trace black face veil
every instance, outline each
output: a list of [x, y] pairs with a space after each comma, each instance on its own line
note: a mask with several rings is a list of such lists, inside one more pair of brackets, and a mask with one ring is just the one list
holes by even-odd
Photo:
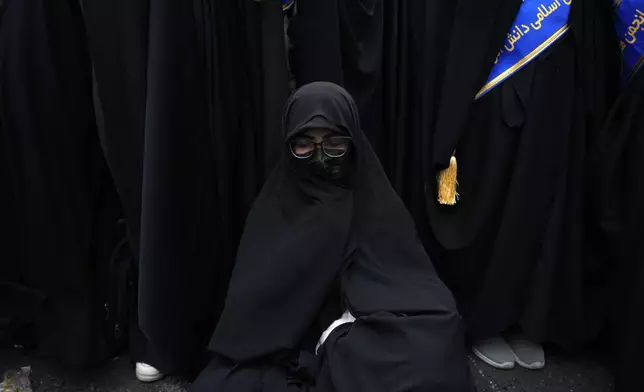
[[[410, 215], [393, 190], [378, 160], [360, 128], [358, 111], [352, 97], [340, 87], [330, 83], [319, 82], [303, 86], [287, 102], [284, 118], [286, 140], [302, 130], [313, 126], [339, 130], [352, 138], [353, 171], [347, 184], [339, 184], [300, 174], [293, 166], [293, 158], [286, 144], [284, 155], [267, 182], [249, 215], [241, 242], [224, 310], [210, 346], [216, 354], [237, 363], [259, 360], [281, 353], [300, 350], [302, 341], [312, 326], [335, 282], [339, 281], [342, 311], [349, 310], [358, 320], [341, 334], [332, 335], [325, 344], [324, 355], [330, 366], [332, 382], [338, 390], [368, 390], [372, 391], [410, 390], [469, 391], [469, 378], [461, 321], [451, 294], [438, 277], [418, 238]], [[387, 381], [377, 376], [382, 370], [388, 372]], [[360, 373], [374, 376], [355, 377]]]

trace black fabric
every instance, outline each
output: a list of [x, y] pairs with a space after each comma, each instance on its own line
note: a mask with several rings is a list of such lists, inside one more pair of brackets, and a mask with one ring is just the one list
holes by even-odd
[[12, 1], [3, 1], [2, 22], [0, 33], [0, 84], [1, 88], [0, 109], [2, 136], [1, 143], [3, 170], [2, 192], [12, 210], [13, 219], [2, 219], [3, 233], [11, 233], [12, 244], [6, 248], [12, 257], [0, 257], [1, 270], [10, 272], [2, 275], [3, 302], [9, 308], [9, 315], [20, 323], [28, 323], [33, 336], [20, 335], [18, 343], [35, 345], [41, 355], [51, 357], [69, 365], [83, 365], [103, 359], [105, 343], [101, 323], [104, 312], [94, 287], [97, 267], [110, 256], [113, 247], [112, 238], [120, 209], [104, 190], [112, 186], [98, 142], [92, 100], [91, 68], [85, 45], [85, 37], [80, 5], [72, 1]]
[[441, 95], [441, 91], [453, 28], [457, 16], [456, 11], [457, 1], [392, 0], [384, 2], [383, 72], [382, 81], [382, 112], [371, 111], [369, 115], [384, 124], [383, 140], [386, 147], [380, 154], [380, 159], [396, 191], [411, 212], [422, 240], [428, 245], [432, 236], [427, 216], [425, 179], [430, 177], [433, 136]]
[[601, 241], [595, 248], [602, 263], [601, 271], [608, 286], [602, 293], [606, 296], [602, 302], [608, 309], [608, 322], [602, 338], [607, 351], [607, 358], [615, 373], [615, 387], [617, 392], [629, 391], [641, 383], [638, 376], [638, 360], [644, 347], [644, 319], [641, 314], [644, 307], [644, 250], [641, 243], [644, 212], [641, 201], [644, 196], [644, 183], [641, 176], [644, 142], [644, 73], [640, 69], [615, 104], [605, 127], [594, 145], [591, 167], [597, 195], [592, 206], [595, 219], [598, 225]]
[[[596, 2], [576, 2], [572, 4], [569, 32], [533, 61], [478, 101], [471, 100], [485, 80], [486, 72], [478, 75], [470, 69], [478, 54], [487, 73], [503, 37], [516, 13], [518, 2], [499, 2], [498, 9], [485, 4], [495, 14], [496, 22], [482, 18], [472, 9], [465, 11], [458, 8], [440, 112], [435, 132], [432, 161], [437, 169], [445, 167], [455, 150], [458, 161], [459, 203], [453, 207], [437, 205], [435, 170], [427, 178], [427, 207], [436, 245], [434, 258], [440, 261], [437, 267], [456, 296], [472, 339], [489, 338], [518, 323], [530, 339], [541, 342], [547, 340], [572, 348], [586, 340], [588, 315], [584, 311], [583, 197], [585, 190], [586, 147], [588, 132], [599, 124], [606, 109], [598, 95], [606, 85], [606, 75], [598, 71], [606, 45], [607, 11]], [[480, 39], [466, 32], [461, 38], [459, 23], [467, 23], [469, 18], [457, 15], [461, 12], [487, 25], [480, 27]], [[467, 92], [471, 98], [460, 96]]]
[[383, 126], [380, 114], [382, 110], [381, 90], [384, 22], [385, 18], [384, 7], [387, 2], [380, 0], [310, 0], [297, 2], [297, 13], [293, 18], [288, 31], [292, 46], [290, 57], [290, 65], [298, 87], [316, 81], [327, 81], [342, 85], [354, 96], [361, 114], [361, 120], [366, 134], [379, 156], [384, 156], [386, 131]]
[[[82, 4], [85, 23], [88, 33], [88, 45], [92, 59], [95, 80], [94, 89], [98, 128], [103, 151], [113, 176], [126, 217], [128, 239], [127, 244], [133, 255], [136, 283], [139, 275], [138, 263], [141, 217], [145, 109], [146, 103], [149, 5], [147, 0], [133, 1], [116, 1], [84, 0]], [[147, 363], [167, 374], [175, 374], [187, 364], [193, 364], [181, 355], [175, 355], [175, 351], [166, 348], [167, 344], [158, 345], [142, 333], [139, 326], [137, 286], [127, 305], [129, 325], [121, 327], [123, 336], [128, 338], [129, 355], [133, 361]], [[195, 347], [189, 350], [194, 357]]]
[[585, 303], [586, 327], [589, 337], [595, 337], [604, 324], [608, 313], [614, 307], [609, 300], [611, 291], [607, 283], [607, 277], [610, 273], [613, 250], [606, 236], [603, 220], [598, 218], [603, 210], [599, 205], [604, 203], [607, 197], [603, 195], [607, 189], [598, 178], [603, 169], [598, 168], [597, 160], [606, 144], [610, 145], [605, 134], [608, 112], [614, 105], [616, 100], [621, 93], [619, 74], [621, 67], [621, 55], [614, 27], [614, 8], [602, 2], [596, 4], [592, 2], [583, 6], [595, 17], [587, 17], [580, 23], [575, 26], [573, 32], [577, 35], [578, 54], [580, 61], [584, 85], [588, 124], [587, 148], [584, 175], [584, 216], [576, 225], [583, 225], [583, 266], [584, 270], [583, 295]]
[[[285, 144], [283, 158], [269, 179], [248, 217], [223, 312], [209, 347], [218, 357], [193, 385], [191, 390], [254, 391], [310, 390], [312, 381], [298, 374], [297, 369], [310, 369], [303, 373], [317, 375], [315, 391], [380, 391], [403, 390], [470, 391], [471, 387], [461, 322], [451, 294], [438, 277], [416, 234], [413, 221], [388, 181], [380, 164], [361, 130], [357, 106], [346, 91], [331, 83], [313, 83], [300, 88], [287, 103], [284, 118], [287, 139], [307, 126], [312, 119], [326, 119], [329, 129], [340, 128], [353, 138], [352, 156], [355, 167], [349, 179], [329, 182], [293, 168], [293, 158]], [[324, 345], [322, 354], [315, 358], [303, 348], [304, 341], [312, 330], [315, 337], [346, 308], [359, 319], [352, 326], [335, 331]], [[340, 304], [336, 303], [329, 319], [319, 323], [336, 278], [340, 279]]]
[[589, 152], [595, 143], [617, 92], [618, 82], [616, 76], [619, 69], [610, 6], [602, 2], [584, 2], [574, 6], [571, 12], [571, 34], [575, 43], [577, 89], [574, 109], [576, 118], [572, 124], [560, 181], [555, 187], [556, 193], [532, 285], [531, 293], [520, 322], [536, 341], [551, 341], [570, 349], [579, 349], [584, 344], [597, 337], [605, 317], [605, 311], [594, 306], [590, 307], [587, 303], [605, 303], [603, 285], [597, 283], [606, 279], [602, 274], [598, 274], [593, 238], [588, 219], [589, 201], [596, 192], [597, 186], [589, 175]]
[[141, 189], [143, 165], [143, 151], [148, 41], [148, 0], [103, 1], [99, 0], [83, 0], [83, 12], [87, 34], [87, 39], [94, 72], [96, 104], [98, 117], [98, 129], [103, 153], [106, 158], [120, 197], [126, 216], [133, 251], [138, 255], [140, 230], [141, 200]]
[[185, 2], [116, 1], [84, 0], [83, 5], [96, 81], [96, 103], [103, 115], [98, 124], [102, 145], [124, 206], [134, 249], [140, 261], [140, 322], [145, 334], [133, 330], [135, 355], [170, 373], [179, 366], [188, 364], [207, 343], [222, 307], [244, 219], [265, 178], [279, 158], [282, 144], [281, 111], [290, 91], [285, 57], [284, 22], [279, 2], [197, 0]]
[[204, 81], [206, 92], [207, 123], [213, 175], [216, 180], [216, 196], [214, 200], [217, 218], [221, 223], [221, 228], [218, 232], [219, 248], [217, 252], [226, 266], [225, 280], [218, 284], [224, 293], [245, 217], [267, 176], [272, 170], [279, 156], [282, 138], [281, 123], [281, 110], [290, 92], [285, 58], [284, 25], [279, 2], [272, 1], [260, 2], [249, 0], [238, 2], [225, 2], [209, 0], [195, 0], [194, 5], [200, 56], [200, 66], [205, 69]]
[[147, 76], [143, 149], [140, 250], [139, 255], [139, 321], [145, 335], [161, 350], [179, 364], [187, 364], [206, 343], [208, 333], [213, 326], [215, 315], [202, 309], [212, 308], [212, 294], [218, 261], [214, 209], [214, 190], [210, 144], [205, 112], [204, 74], [200, 62], [196, 25], [191, 2], [156, 1], [149, 4], [149, 22]]
[[[190, 2], [125, 2], [114, 4], [89, 0], [85, 6], [95, 64], [99, 100], [104, 111], [105, 125], [102, 141], [116, 178], [122, 200], [126, 206], [133, 238], [140, 237], [140, 321], [147, 339], [174, 362], [183, 363], [205, 344], [212, 331], [225, 293], [244, 216], [274, 161], [281, 142], [280, 111], [289, 91], [284, 57], [275, 56], [274, 51], [284, 54], [283, 25], [278, 3], [260, 4], [249, 0], [241, 3], [200, 1]], [[233, 156], [238, 159], [239, 165], [230, 165]]]
[[264, 167], [263, 179], [267, 178], [279, 160], [281, 151], [280, 147], [283, 138], [281, 125], [281, 118], [283, 106], [290, 94], [290, 74], [288, 64], [286, 43], [285, 18], [280, 1], [268, 1], [263, 3], [256, 4], [258, 17], [262, 27], [261, 34], [262, 39], [261, 44], [262, 55], [261, 68], [263, 75], [263, 108], [264, 120], [262, 126], [263, 163]]
[[487, 78], [499, 49], [520, 6], [521, 0], [497, 0], [483, 3], [475, 0], [462, 0], [457, 3], [447, 59], [447, 70], [445, 74], [440, 104], [440, 109], [433, 140], [432, 151], [432, 163], [435, 168], [442, 169], [447, 167], [461, 137], [465, 131], [473, 99]]
[[[463, 22], [463, 13], [473, 8], [472, 18], [496, 10], [487, 4], [447, 1], [403, 0], [377, 1], [354, 0], [348, 1], [313, 1], [298, 3], [298, 12], [288, 32], [292, 42], [291, 63], [298, 86], [314, 81], [328, 81], [340, 83], [355, 97], [360, 111], [363, 128], [395, 189], [410, 211], [424, 242], [431, 236], [427, 219], [424, 179], [430, 176], [433, 136], [452, 34], [466, 31], [461, 24], [456, 30], [453, 23], [457, 17]], [[468, 58], [463, 65], [465, 74], [471, 73], [472, 61]], [[507, 33], [499, 28], [499, 41]], [[478, 40], [484, 35], [476, 34], [468, 38]], [[456, 10], [458, 3], [468, 3], [460, 6], [458, 16]]]

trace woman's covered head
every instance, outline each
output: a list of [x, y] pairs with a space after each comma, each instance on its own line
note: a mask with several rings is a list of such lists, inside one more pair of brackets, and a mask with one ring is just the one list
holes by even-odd
[[353, 156], [353, 136], [359, 129], [359, 121], [356, 106], [349, 94], [340, 87], [331, 83], [319, 82], [304, 86], [295, 92], [287, 103], [284, 116], [284, 124], [287, 137], [287, 147], [295, 169], [302, 174], [315, 176], [330, 181], [348, 178], [354, 163]]

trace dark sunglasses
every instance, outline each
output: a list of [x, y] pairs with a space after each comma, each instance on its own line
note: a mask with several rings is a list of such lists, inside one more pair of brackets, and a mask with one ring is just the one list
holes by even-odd
[[290, 150], [295, 157], [299, 159], [304, 159], [312, 157], [316, 150], [316, 149], [321, 148], [325, 155], [331, 158], [338, 158], [344, 156], [350, 148], [351, 142], [351, 137], [347, 136], [336, 136], [330, 135], [323, 138], [321, 142], [316, 142], [306, 136], [299, 136], [294, 138], [289, 141]]

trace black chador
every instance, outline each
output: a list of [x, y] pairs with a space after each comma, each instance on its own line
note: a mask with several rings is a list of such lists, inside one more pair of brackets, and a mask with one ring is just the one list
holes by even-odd
[[[507, 36], [521, 37], [516, 46], [529, 45], [531, 25], [513, 21], [530, 2], [499, 1], [457, 9], [441, 102], [431, 153], [432, 165], [436, 170], [427, 176], [427, 202], [429, 218], [435, 238], [437, 267], [457, 298], [471, 338], [476, 341], [496, 336], [511, 327], [520, 325], [531, 342], [549, 340], [572, 347], [584, 341], [587, 317], [584, 313], [582, 297], [582, 227], [586, 138], [600, 123], [607, 106], [603, 99], [606, 95], [604, 63], [609, 10], [596, 2], [558, 1], [559, 12], [570, 12], [557, 27], [558, 38], [523, 67], [512, 72], [511, 76], [487, 91], [482, 90], [498, 56], [501, 64], [512, 47], [505, 41]], [[440, 178], [441, 170], [451, 167], [457, 171], [458, 197], [454, 206], [438, 203]], [[536, 13], [527, 15], [534, 22]]]
[[192, 391], [375, 391], [389, 392], [393, 390], [463, 392], [472, 390], [464, 344], [462, 322], [451, 294], [438, 277], [418, 238], [411, 217], [389, 183], [379, 162], [361, 130], [357, 107], [348, 93], [332, 83], [313, 83], [298, 89], [287, 103], [284, 116], [286, 140], [285, 153], [257, 200], [247, 220], [223, 313], [210, 345], [216, 357], [192, 386]]
[[80, 4], [68, 1], [5, 0], [0, 3], [0, 140], [0, 183], [2, 248], [8, 253], [0, 258], [0, 330], [8, 329], [14, 343], [36, 347], [39, 354], [69, 365], [85, 365], [98, 359], [105, 348], [101, 329], [106, 315], [97, 289], [102, 283], [101, 266], [107, 263], [111, 255], [116, 225], [120, 211], [98, 141], [92, 98], [92, 72], [86, 45]]
[[[636, 1], [625, 1], [615, 8], [616, 19], [621, 25], [616, 25], [622, 53], [616, 52], [612, 57], [622, 60], [622, 91], [611, 111], [604, 128], [593, 144], [590, 177], [595, 187], [591, 199], [591, 222], [596, 230], [592, 250], [599, 262], [593, 286], [589, 289], [589, 309], [598, 313], [607, 315], [606, 329], [602, 339], [615, 375], [615, 387], [618, 392], [636, 390], [640, 384], [638, 360], [644, 347], [644, 246], [642, 240], [644, 232], [644, 204], [644, 180], [640, 172], [644, 166], [644, 75], [641, 68], [642, 48], [627, 34], [634, 23], [644, 23], [644, 6], [638, 5]], [[637, 31], [637, 38], [644, 37], [644, 33]], [[600, 294], [591, 296], [595, 291]], [[639, 10], [634, 12], [629, 7]]]

